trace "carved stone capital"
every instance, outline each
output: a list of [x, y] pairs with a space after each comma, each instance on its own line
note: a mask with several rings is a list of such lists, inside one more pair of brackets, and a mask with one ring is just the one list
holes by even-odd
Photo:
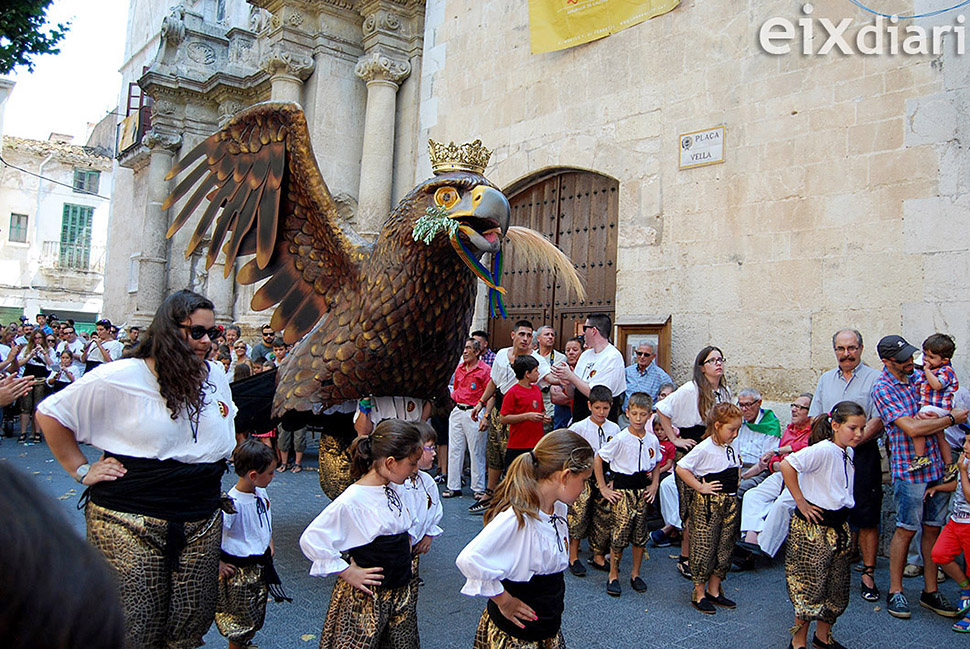
[[366, 82], [370, 82], [375, 80], [391, 82], [398, 85], [408, 77], [411, 71], [410, 62], [405, 60], [397, 60], [381, 52], [373, 52], [364, 55], [355, 66], [355, 74]]
[[182, 136], [179, 134], [166, 133], [153, 128], [146, 133], [142, 139], [142, 144], [150, 149], [158, 148], [173, 153], [178, 150], [182, 142]]
[[296, 53], [277, 46], [270, 49], [263, 57], [260, 62], [260, 67], [271, 75], [284, 74], [304, 80], [313, 72], [314, 62], [311, 56]]

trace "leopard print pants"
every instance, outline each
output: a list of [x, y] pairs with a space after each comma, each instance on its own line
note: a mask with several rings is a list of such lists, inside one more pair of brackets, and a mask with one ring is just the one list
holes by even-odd
[[509, 426], [500, 424], [500, 410], [496, 407], [491, 412], [488, 417], [488, 422], [486, 444], [486, 468], [505, 472], [505, 456], [508, 444]]
[[[641, 489], [620, 489], [616, 491], [622, 497], [611, 505], [610, 528], [611, 528], [610, 543], [612, 552], [619, 558], [620, 553], [630, 544], [638, 548], [645, 548], [649, 532], [647, 527], [646, 514], [645, 488]], [[649, 559], [649, 553], [644, 549], [644, 559]]]
[[553, 638], [537, 641], [525, 641], [512, 636], [497, 627], [492, 621], [487, 610], [483, 613], [476, 631], [473, 649], [565, 649], [566, 645], [560, 630]]
[[262, 576], [263, 567], [259, 565], [236, 567], [235, 573], [228, 578], [219, 577], [219, 587], [215, 621], [220, 633], [234, 644], [245, 646], [249, 644], [258, 630], [262, 628], [265, 616], [268, 593], [268, 588]]
[[370, 587], [375, 595], [371, 596], [360, 591], [341, 579], [337, 579], [331, 597], [326, 619], [321, 634], [320, 649], [419, 649], [420, 645], [416, 618], [414, 614], [416, 607], [412, 605], [412, 585], [408, 584], [397, 588]]
[[740, 504], [736, 495], [719, 493], [704, 495], [695, 492], [690, 499], [690, 513], [689, 564], [694, 584], [706, 584], [711, 575], [723, 579], [730, 569], [733, 550], [740, 534]]
[[217, 510], [208, 519], [184, 523], [186, 546], [179, 556], [178, 570], [172, 572], [166, 564], [167, 520], [110, 510], [89, 502], [86, 507], [87, 540], [103, 554], [118, 576], [120, 595], [126, 619], [126, 646], [130, 649], [189, 649], [203, 645], [203, 637], [210, 627], [215, 615], [222, 525], [222, 510]]
[[[785, 566], [788, 592], [798, 619], [806, 621], [819, 620], [833, 625], [845, 610], [849, 602], [850, 579], [850, 551], [847, 543], [840, 544], [846, 547], [839, 548], [838, 537], [839, 531], [831, 527], [806, 521], [793, 514], [790, 525]], [[842, 538], [848, 538], [849, 530], [848, 523], [843, 523]]]
[[585, 485], [583, 491], [569, 508], [567, 519], [570, 540], [587, 538], [591, 552], [595, 555], [604, 555], [608, 552], [610, 540], [610, 503], [601, 495], [593, 480], [588, 480]]

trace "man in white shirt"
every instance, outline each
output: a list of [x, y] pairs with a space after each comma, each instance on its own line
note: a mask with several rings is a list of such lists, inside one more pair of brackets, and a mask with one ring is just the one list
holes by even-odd
[[96, 323], [96, 334], [85, 346], [81, 357], [85, 364], [85, 371], [89, 371], [101, 364], [122, 358], [123, 345], [112, 337], [112, 323], [104, 318]]
[[755, 388], [743, 388], [738, 395], [738, 405], [742, 413], [743, 422], [735, 443], [741, 457], [744, 473], [738, 488], [738, 497], [742, 499], [745, 492], [761, 483], [770, 473], [761, 463], [763, 457], [770, 456], [769, 452], [778, 448], [781, 434], [781, 424], [772, 410], [762, 408], [762, 396]]
[[603, 385], [609, 388], [614, 398], [608, 419], [617, 423], [625, 396], [626, 384], [624, 359], [618, 349], [608, 341], [613, 323], [608, 315], [601, 313], [594, 313], [587, 318], [583, 328], [587, 348], [577, 361], [575, 372], [564, 362], [557, 365], [553, 370], [553, 374], [565, 388], [566, 395], [573, 397], [573, 421], [581, 421], [589, 416], [588, 396], [590, 388], [596, 385]]
[[[550, 368], [554, 367], [559, 363], [566, 363], [566, 355], [554, 349], [556, 334], [555, 330], [551, 326], [545, 325], [539, 328], [537, 332], [538, 355], [547, 361]], [[550, 394], [551, 385], [547, 383], [541, 387], [546, 415], [550, 418], [550, 422], [546, 426], [546, 432], [552, 431], [552, 425], [551, 421], [554, 415], [555, 411], [554, 405], [551, 401]]]
[[[556, 383], [548, 363], [537, 351], [532, 350], [533, 328], [531, 321], [521, 320], [516, 322], [512, 334], [512, 346], [498, 351], [492, 364], [489, 381], [481, 398], [472, 410], [470, 415], [473, 421], [479, 421], [480, 430], [488, 429], [486, 444], [487, 485], [486, 496], [470, 507], [469, 512], [476, 514], [484, 513], [490, 501], [490, 496], [497, 485], [504, 469], [504, 459], [508, 435], [508, 425], [503, 425], [499, 422], [502, 397], [517, 381], [511, 366], [516, 356], [531, 355], [539, 362], [539, 378], [537, 384], [542, 388], [550, 382]], [[478, 416], [483, 409], [490, 414], [487, 418]]]

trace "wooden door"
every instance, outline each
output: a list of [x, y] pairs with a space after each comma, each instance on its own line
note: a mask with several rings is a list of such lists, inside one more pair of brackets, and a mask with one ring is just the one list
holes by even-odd
[[491, 347], [497, 349], [508, 346], [515, 320], [530, 319], [536, 327], [547, 324], [553, 326], [557, 333], [557, 348], [561, 350], [565, 340], [581, 331], [581, 325], [590, 312], [603, 312], [613, 317], [615, 312], [618, 181], [595, 173], [578, 171], [561, 171], [536, 178], [510, 190], [511, 224], [532, 228], [544, 235], [570, 257], [586, 284], [587, 296], [584, 301], [565, 289], [548, 270], [524, 267], [516, 263], [514, 251], [508, 254], [504, 266], [503, 285], [507, 287], [506, 300], [508, 319], [491, 318], [489, 322]]

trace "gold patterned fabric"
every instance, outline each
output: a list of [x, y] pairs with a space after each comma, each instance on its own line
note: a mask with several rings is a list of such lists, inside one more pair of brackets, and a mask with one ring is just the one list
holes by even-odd
[[[833, 625], [845, 610], [849, 600], [850, 578], [850, 551], [847, 543], [838, 543], [839, 529], [806, 521], [793, 514], [790, 525], [785, 566], [788, 592], [795, 609], [795, 617], [805, 621], [819, 620]], [[848, 538], [849, 531], [848, 522], [841, 525], [842, 538]]]
[[420, 555], [414, 554], [412, 557], [411, 571], [412, 569], [412, 578], [408, 586], [411, 590], [411, 594], [409, 600], [409, 605], [411, 610], [411, 614], [416, 621], [417, 617], [417, 604], [419, 585], [419, 571]]
[[412, 604], [412, 584], [408, 584], [397, 588], [370, 587], [375, 595], [369, 596], [338, 577], [333, 590], [326, 618], [321, 634], [320, 649], [418, 649], [420, 645], [415, 611], [416, 603]]
[[345, 442], [325, 433], [320, 435], [319, 452], [319, 480], [322, 491], [331, 501], [336, 499], [353, 481], [350, 475], [350, 459], [348, 450], [350, 442]]
[[188, 649], [201, 646], [215, 615], [218, 586], [218, 571], [222, 526], [222, 511], [218, 510], [205, 520], [184, 523], [186, 546], [178, 556], [178, 571], [172, 572], [167, 568], [165, 550], [167, 543], [168, 522], [161, 519], [109, 510], [89, 502], [86, 506], [87, 540], [102, 553], [118, 575], [120, 594], [126, 621], [126, 646], [130, 649]]
[[[621, 489], [616, 491], [622, 496], [619, 500], [611, 504], [610, 523], [611, 532], [610, 539], [610, 545], [613, 552], [620, 552], [630, 544], [636, 547], [646, 547], [649, 531], [647, 527], [646, 512], [646, 489]], [[648, 553], [644, 549], [644, 559], [649, 559]]]
[[592, 554], [604, 555], [608, 553], [611, 533], [610, 503], [600, 493], [593, 479], [587, 481], [581, 494], [568, 509], [567, 520], [570, 540], [587, 538]]
[[[677, 488], [678, 496], [679, 514], [682, 522], [682, 526], [686, 526], [688, 520], [690, 515], [690, 502], [696, 492], [691, 487], [687, 486], [675, 471], [674, 474], [675, 484]], [[686, 452], [678, 448], [675, 454], [675, 462], [677, 462], [685, 456]]]
[[539, 641], [526, 641], [514, 637], [497, 627], [492, 621], [487, 610], [483, 613], [476, 631], [473, 647], [475, 649], [565, 649], [566, 645], [560, 630], [554, 637]]
[[733, 550], [740, 533], [740, 504], [736, 495], [719, 493], [708, 495], [695, 493], [690, 500], [690, 512], [689, 565], [695, 584], [705, 584], [712, 575], [723, 579], [730, 569]]
[[220, 633], [230, 641], [238, 645], [248, 645], [258, 630], [262, 628], [264, 622], [268, 592], [268, 587], [263, 578], [263, 567], [259, 565], [236, 567], [235, 573], [228, 578], [219, 577], [219, 587], [215, 621]]
[[498, 407], [494, 407], [488, 418], [488, 423], [486, 445], [486, 468], [501, 471], [505, 471], [505, 455], [508, 442], [509, 430], [509, 426], [500, 424], [500, 411]]

